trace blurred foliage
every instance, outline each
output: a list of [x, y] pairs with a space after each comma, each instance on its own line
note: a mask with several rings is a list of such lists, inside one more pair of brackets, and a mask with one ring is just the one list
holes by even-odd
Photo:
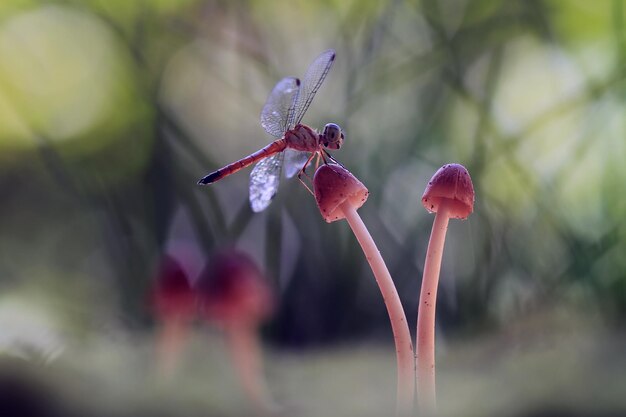
[[[476, 211], [467, 221], [451, 223], [446, 245], [439, 302], [439, 343], [450, 347], [496, 334], [549, 310], [577, 321], [581, 316], [621, 334], [626, 316], [626, 198], [626, 6], [623, 1], [546, 0], [296, 1], [292, 2], [183, 0], [5, 0], [0, 3], [0, 196], [0, 323], [17, 331], [1, 340], [0, 350], [24, 358], [23, 343], [42, 325], [47, 336], [33, 338], [45, 358], [57, 357], [63, 343], [152, 328], [148, 298], [158, 264], [165, 253], [180, 258], [195, 278], [210, 253], [232, 244], [251, 254], [267, 271], [279, 296], [279, 311], [264, 335], [277, 348], [330, 346], [354, 341], [391, 343], [385, 308], [364, 257], [345, 222], [324, 224], [312, 197], [296, 180], [284, 181], [277, 197], [267, 211], [254, 215], [247, 204], [247, 170], [209, 187], [196, 187], [198, 177], [264, 146], [270, 139], [259, 124], [258, 115], [270, 88], [283, 76], [301, 76], [313, 58], [325, 48], [337, 49], [337, 61], [303, 121], [318, 129], [331, 120], [345, 128], [346, 144], [334, 155], [369, 187], [370, 199], [360, 211], [389, 267], [414, 329], [421, 273], [432, 220], [418, 201], [429, 177], [445, 162], [460, 162], [470, 170], [476, 190]], [[541, 334], [542, 322], [535, 320], [536, 331]]]

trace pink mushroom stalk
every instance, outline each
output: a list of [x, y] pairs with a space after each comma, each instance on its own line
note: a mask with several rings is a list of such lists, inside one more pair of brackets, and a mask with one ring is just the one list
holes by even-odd
[[190, 324], [195, 315], [196, 309], [195, 295], [192, 290], [186, 274], [177, 260], [170, 256], [165, 255], [159, 267], [157, 278], [152, 294], [153, 309], [160, 323], [157, 345], [157, 359], [159, 374], [161, 378], [170, 378], [178, 363], [184, 343], [187, 337]]
[[427, 251], [423, 274], [418, 311], [416, 351], [417, 387], [419, 409], [427, 413], [433, 412], [436, 408], [435, 361], [435, 315], [437, 292], [441, 263], [449, 218], [465, 219], [472, 213], [474, 202], [474, 190], [470, 176], [466, 168], [458, 164], [446, 164], [437, 171], [429, 182], [422, 197], [422, 203], [428, 211], [436, 213]]
[[200, 277], [198, 284], [198, 290], [207, 319], [218, 324], [224, 331], [232, 361], [243, 388], [251, 403], [259, 413], [272, 412], [275, 408], [264, 377], [261, 344], [258, 330], [261, 324], [271, 316], [274, 310], [274, 299], [265, 278], [256, 265], [246, 254], [235, 250], [225, 250], [214, 255]]
[[395, 286], [383, 259], [375, 243], [357, 211], [365, 202], [369, 193], [366, 187], [347, 170], [339, 165], [325, 164], [318, 169], [314, 176], [314, 190], [317, 203], [323, 218], [329, 223], [342, 219], [346, 219], [360, 244], [374, 275], [381, 292], [389, 315], [396, 348], [397, 366], [397, 414], [406, 416], [412, 410], [414, 397], [415, 367], [412, 342], [405, 314]]

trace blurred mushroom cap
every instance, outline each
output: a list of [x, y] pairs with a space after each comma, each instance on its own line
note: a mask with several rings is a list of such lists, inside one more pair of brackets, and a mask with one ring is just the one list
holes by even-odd
[[197, 289], [204, 312], [209, 319], [220, 322], [238, 322], [244, 324], [257, 324], [269, 318], [274, 310], [274, 299], [270, 288], [264, 276], [253, 260], [246, 254], [240, 251], [229, 249], [215, 253], [211, 258], [201, 274], [197, 284]]
[[343, 211], [339, 207], [343, 202], [348, 201], [357, 209], [363, 205], [368, 197], [369, 193], [366, 187], [351, 173], [340, 165], [332, 164], [323, 164], [315, 173], [313, 182], [316, 201], [321, 213], [323, 217], [328, 223], [345, 218]]
[[465, 167], [459, 164], [445, 164], [433, 175], [426, 188], [422, 197], [422, 205], [430, 212], [437, 212], [441, 203], [446, 200], [450, 206], [450, 218], [466, 219], [472, 212], [475, 198], [473, 184], [469, 173]]
[[185, 316], [192, 316], [195, 312], [196, 305], [195, 296], [186, 273], [179, 262], [173, 257], [165, 254], [157, 270], [157, 275], [152, 294], [152, 300], [154, 309], [157, 315], [164, 317], [180, 315]]

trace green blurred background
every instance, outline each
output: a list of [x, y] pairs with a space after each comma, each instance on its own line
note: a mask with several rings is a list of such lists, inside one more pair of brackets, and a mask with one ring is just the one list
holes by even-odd
[[[529, 0], [349, 1], [71, 0], [65, 1], [1, 0], [0, 11], [0, 349], [9, 369], [26, 367], [71, 409], [113, 415], [233, 415], [245, 414], [240, 391], [226, 364], [218, 330], [198, 322], [174, 390], [151, 385], [155, 322], [148, 302], [157, 264], [165, 253], [179, 257], [193, 282], [207, 257], [217, 249], [233, 245], [251, 254], [266, 271], [279, 300], [278, 313], [263, 331], [270, 389], [291, 415], [380, 415], [393, 405], [395, 374], [391, 332], [384, 305], [362, 252], [345, 222], [325, 224], [310, 194], [295, 180], [286, 180], [267, 211], [253, 215], [248, 205], [248, 169], [207, 188], [195, 184], [204, 174], [254, 151], [271, 141], [258, 122], [260, 110], [272, 86], [283, 76], [302, 76], [312, 59], [327, 48], [337, 49], [337, 61], [303, 121], [316, 128], [335, 121], [346, 131], [346, 144], [334, 155], [370, 189], [370, 198], [360, 211], [390, 269], [414, 333], [422, 267], [433, 217], [421, 207], [420, 195], [434, 171], [446, 162], [460, 162], [471, 172], [476, 192], [475, 213], [466, 221], [451, 221], [444, 255], [438, 309], [439, 398], [443, 413], [458, 415], [540, 415], [550, 409], [564, 413], [626, 411], [626, 225], [626, 4], [621, 0]], [[67, 392], [100, 392], [97, 398]]]

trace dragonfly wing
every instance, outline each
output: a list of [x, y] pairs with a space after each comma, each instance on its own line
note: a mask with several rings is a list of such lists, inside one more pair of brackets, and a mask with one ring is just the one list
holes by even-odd
[[295, 108], [293, 114], [293, 119], [289, 121], [289, 126], [292, 127], [300, 123], [305, 113], [333, 64], [335, 59], [335, 51], [331, 49], [325, 51], [317, 57], [309, 67], [301, 83], [300, 90], [295, 102]]
[[283, 152], [280, 152], [264, 159], [257, 163], [250, 174], [249, 197], [251, 207], [254, 212], [259, 212], [268, 207], [271, 201], [278, 191], [281, 169], [284, 156]]
[[296, 78], [288, 77], [279, 81], [275, 86], [269, 96], [262, 110], [260, 118], [262, 127], [272, 136], [279, 138], [283, 136], [287, 129], [289, 120], [292, 116], [294, 106], [299, 90], [300, 81]]
[[287, 178], [291, 178], [299, 172], [307, 161], [311, 155], [311, 153], [306, 151], [299, 151], [292, 149], [288, 148], [283, 152], [285, 155], [284, 159], [285, 167], [285, 175]]

